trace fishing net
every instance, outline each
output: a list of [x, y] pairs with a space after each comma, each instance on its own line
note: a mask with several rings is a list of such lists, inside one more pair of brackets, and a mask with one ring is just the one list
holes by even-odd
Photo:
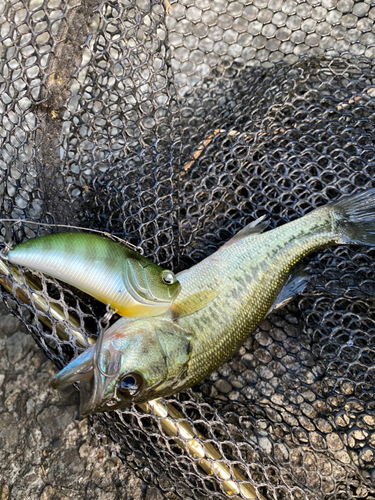
[[[179, 272], [201, 260], [251, 221], [265, 214], [275, 228], [343, 195], [375, 186], [375, 9], [369, 1], [337, 0], [242, 0], [118, 1], [72, 0], [1, 0], [0, 142], [0, 217], [28, 219], [36, 223], [1, 224], [1, 246], [62, 229], [41, 226], [37, 223], [73, 224], [112, 233], [143, 249], [144, 255]], [[374, 248], [341, 246], [321, 251], [311, 259], [308, 289], [288, 305], [272, 314], [249, 336], [234, 358], [196, 387], [159, 405], [114, 412], [92, 417], [93, 430], [104, 442], [110, 436], [120, 457], [145, 480], [158, 486], [168, 499], [255, 498], [280, 499], [375, 499], [375, 308]], [[12, 267], [0, 261], [1, 296], [9, 308], [25, 323], [42, 350], [60, 368], [84, 349], [86, 337], [97, 335], [105, 307], [87, 296], [55, 280]]]

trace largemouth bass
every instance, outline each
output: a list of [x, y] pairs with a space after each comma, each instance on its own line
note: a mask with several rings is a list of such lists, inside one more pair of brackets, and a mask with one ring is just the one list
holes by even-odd
[[140, 403], [159, 397], [165, 397], [196, 384], [229, 358], [265, 316], [278, 298], [294, 294], [294, 279], [288, 280], [292, 270], [303, 257], [325, 246], [351, 243], [375, 245], [375, 189], [345, 198], [317, 209], [305, 216], [276, 229], [261, 234], [266, 225], [263, 221], [250, 225], [212, 255], [193, 267], [179, 274], [181, 292], [169, 311], [155, 318], [133, 319], [122, 318], [107, 331], [95, 363], [95, 348], [91, 347], [54, 377], [54, 387], [61, 387], [73, 382], [81, 382], [81, 413], [86, 414], [123, 408], [134, 402]]
[[168, 309], [176, 297], [180, 289], [180, 285], [172, 271], [162, 268], [123, 244], [115, 242], [109, 238], [87, 233], [73, 232], [67, 232], [39, 237], [25, 242], [12, 248], [6, 258], [13, 264], [20, 265], [32, 270], [36, 270], [63, 281], [89, 294], [98, 300], [115, 308], [118, 314], [133, 317], [147, 317], [161, 314]]

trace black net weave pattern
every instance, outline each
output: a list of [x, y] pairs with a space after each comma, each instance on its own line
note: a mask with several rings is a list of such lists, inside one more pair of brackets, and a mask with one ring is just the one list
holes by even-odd
[[[147, 0], [25, 0], [0, 2], [0, 217], [34, 221], [0, 224], [0, 247], [59, 230], [55, 224], [70, 224], [110, 232], [139, 247], [151, 259], [178, 272], [202, 260], [252, 220], [264, 215], [275, 228], [339, 197], [375, 186], [375, 8], [368, 2], [348, 0], [264, 0], [244, 1], [208, 0], [151, 1]], [[167, 401], [180, 413], [174, 421], [191, 425], [196, 443], [217, 449], [231, 477], [239, 491], [234, 498], [247, 498], [319, 500], [375, 499], [375, 248], [342, 246], [319, 251], [310, 261], [308, 287], [299, 297], [264, 320], [231, 360], [196, 387]], [[162, 417], [150, 409], [147, 414], [136, 407], [92, 417], [93, 432], [103, 439], [110, 435], [120, 458], [171, 499], [229, 499], [226, 480], [203, 471], [201, 459], [164, 431]], [[0, 297], [26, 325], [40, 347], [59, 369], [84, 349], [75, 334], [96, 336], [105, 307], [86, 295], [49, 277], [16, 269], [0, 261]], [[255, 496], [245, 496], [244, 483], [252, 486]], [[212, 470], [216, 460], [206, 457]]]

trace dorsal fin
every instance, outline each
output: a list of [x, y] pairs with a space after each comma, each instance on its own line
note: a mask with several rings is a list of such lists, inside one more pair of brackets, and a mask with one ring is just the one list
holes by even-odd
[[236, 242], [249, 236], [259, 234], [263, 232], [269, 225], [268, 221], [264, 220], [266, 216], [264, 215], [247, 225], [242, 229], [233, 237], [225, 243], [222, 247], [226, 247], [231, 245]]

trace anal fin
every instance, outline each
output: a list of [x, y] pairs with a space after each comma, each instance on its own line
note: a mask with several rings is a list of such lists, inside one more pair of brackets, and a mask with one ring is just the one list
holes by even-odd
[[305, 288], [307, 284], [309, 277], [307, 270], [307, 266], [303, 264], [298, 264], [292, 271], [286, 283], [268, 312], [267, 315], [274, 311], [276, 309], [282, 307], [298, 294], [302, 292]]

